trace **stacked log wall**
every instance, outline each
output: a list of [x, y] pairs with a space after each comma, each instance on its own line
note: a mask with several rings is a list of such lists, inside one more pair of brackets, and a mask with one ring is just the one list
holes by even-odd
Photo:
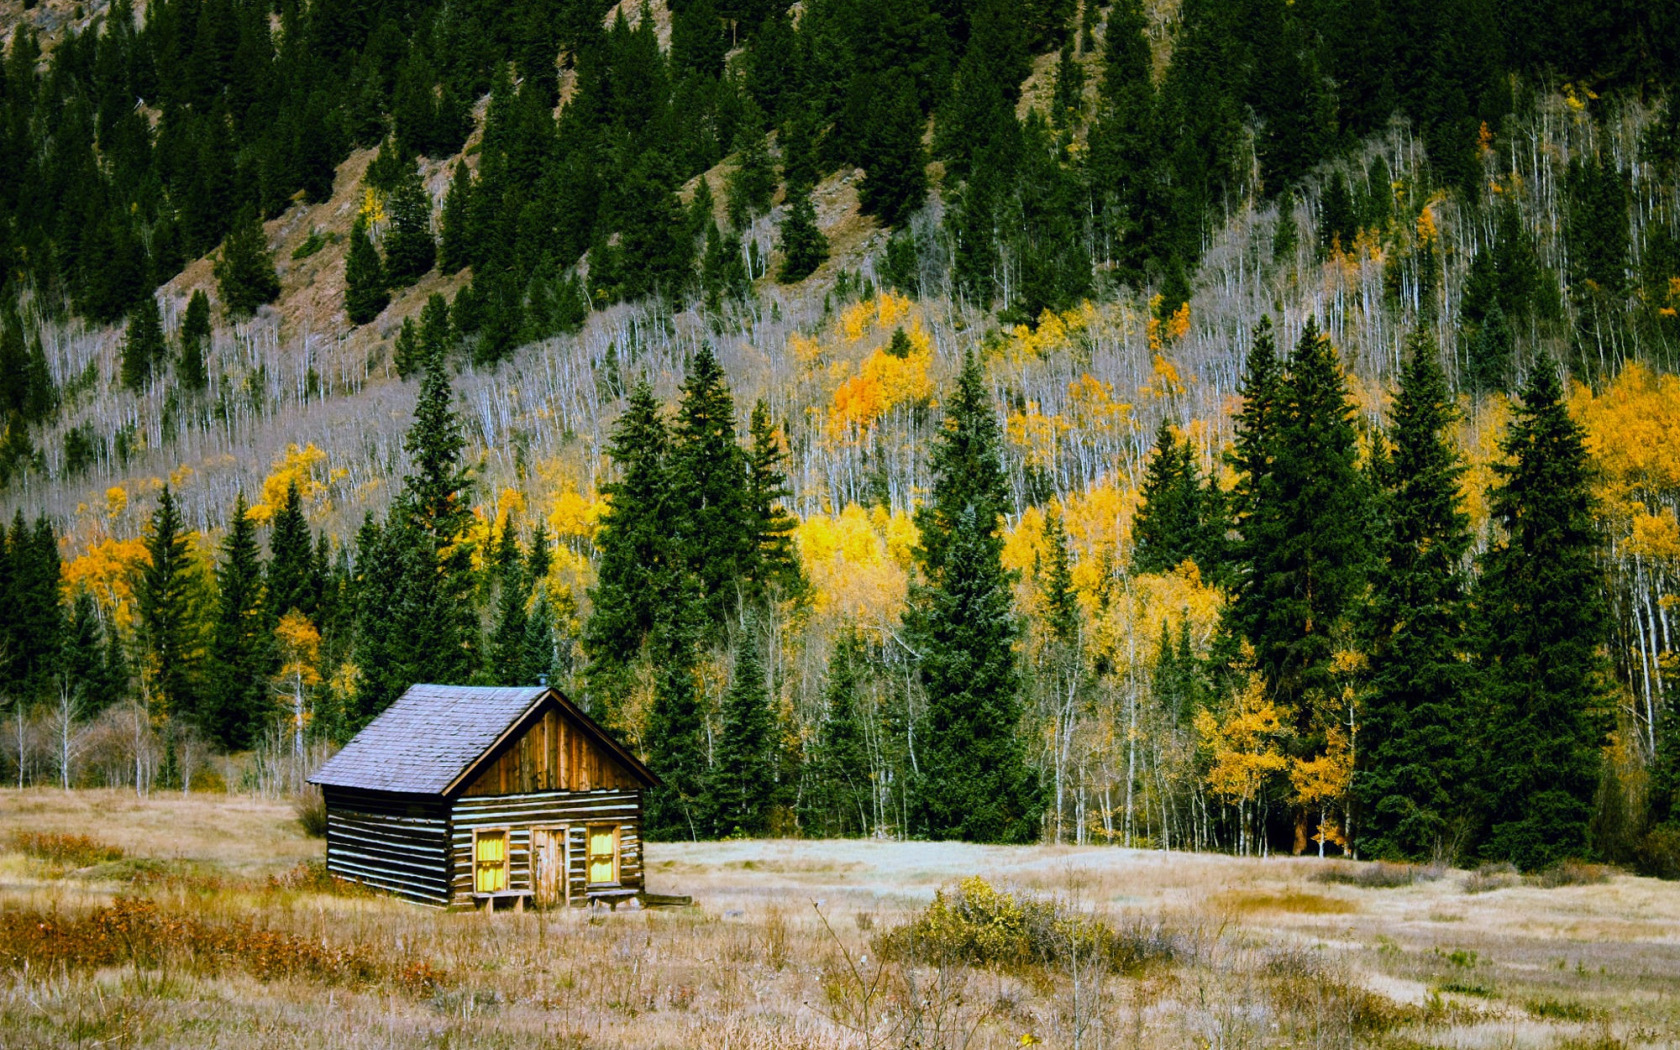
[[531, 828], [570, 824], [567, 874], [572, 902], [583, 903], [587, 888], [587, 829], [590, 825], [613, 824], [619, 829], [620, 887], [640, 890], [644, 885], [640, 830], [642, 811], [640, 790], [603, 790], [586, 792], [547, 792], [494, 796], [468, 796], [456, 799], [450, 812], [449, 904], [460, 908], [473, 905], [473, 874], [472, 851], [474, 829], [509, 829], [509, 889], [532, 890], [530, 851]]
[[443, 799], [362, 791], [330, 786], [323, 788], [327, 812], [327, 865], [329, 873], [421, 903], [440, 906], [449, 904], [449, 811]]

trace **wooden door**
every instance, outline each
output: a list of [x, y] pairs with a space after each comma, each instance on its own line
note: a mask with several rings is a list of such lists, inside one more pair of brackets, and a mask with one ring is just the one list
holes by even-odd
[[569, 836], [566, 828], [533, 828], [531, 834], [532, 887], [536, 905], [544, 906], [565, 902], [568, 894], [567, 874], [568, 862], [566, 840]]

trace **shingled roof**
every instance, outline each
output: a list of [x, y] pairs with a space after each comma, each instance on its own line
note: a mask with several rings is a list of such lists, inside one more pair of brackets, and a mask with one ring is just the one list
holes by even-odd
[[309, 781], [319, 785], [410, 794], [443, 794], [549, 693], [553, 693], [570, 716], [623, 760], [631, 771], [651, 784], [658, 781], [643, 765], [549, 686], [507, 687], [482, 687], [418, 684], [411, 687], [312, 776]]

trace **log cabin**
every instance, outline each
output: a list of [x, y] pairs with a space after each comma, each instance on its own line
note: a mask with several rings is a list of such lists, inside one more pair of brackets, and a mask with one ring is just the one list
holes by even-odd
[[554, 687], [475, 687], [422, 684], [414, 685], [309, 778], [322, 789], [327, 813], [327, 867], [331, 874], [426, 905], [457, 909], [616, 903], [637, 896], [644, 887], [641, 836], [644, 791], [660, 784], [656, 775]]

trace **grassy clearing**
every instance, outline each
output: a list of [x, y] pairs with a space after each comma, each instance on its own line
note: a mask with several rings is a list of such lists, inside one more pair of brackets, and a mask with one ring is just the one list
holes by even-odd
[[[1023, 1047], [1461, 1047], [1613, 1048], [1680, 1045], [1680, 886], [1590, 869], [1531, 879], [1289, 858], [1257, 860], [1102, 849], [982, 847], [962, 844], [780, 841], [649, 845], [650, 889], [695, 895], [695, 908], [637, 913], [443, 914], [345, 888], [327, 878], [292, 806], [237, 798], [0, 791], [0, 1047], [413, 1047], [670, 1048]], [[1471, 894], [1472, 882], [1497, 878], [1502, 886]]]

